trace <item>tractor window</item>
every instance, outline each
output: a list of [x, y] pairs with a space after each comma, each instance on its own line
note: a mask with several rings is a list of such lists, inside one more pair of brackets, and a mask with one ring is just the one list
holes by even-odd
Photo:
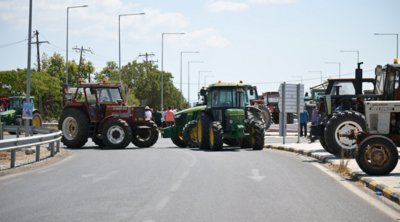
[[377, 72], [376, 70], [375, 88], [375, 94], [380, 95], [382, 95], [384, 91], [384, 89], [385, 85], [384, 87], [385, 79], [386, 75], [382, 71], [380, 68]]
[[236, 100], [236, 96], [233, 92], [233, 89], [220, 89], [218, 90], [213, 90], [211, 93], [211, 98], [209, 98], [211, 103], [211, 107], [233, 107]]
[[355, 90], [354, 86], [352, 82], [335, 82], [330, 93], [330, 95], [337, 95], [337, 88], [339, 87], [338, 92], [339, 93], [338, 95], [355, 95]]
[[[89, 89], [91, 88], [86, 88], [85, 90], [86, 92], [87, 100], [89, 104], [96, 104], [96, 96], [97, 95], [93, 94], [92, 93], [93, 90]], [[94, 91], [93, 93], [94, 93], [96, 92]]]
[[85, 97], [84, 93], [83, 88], [79, 88], [77, 91], [75, 99], [77, 102], [85, 102]]
[[118, 88], [100, 88], [98, 89], [97, 90], [97, 95], [101, 103], [102, 102], [116, 102], [119, 100], [121, 100], [120, 92], [119, 92]]

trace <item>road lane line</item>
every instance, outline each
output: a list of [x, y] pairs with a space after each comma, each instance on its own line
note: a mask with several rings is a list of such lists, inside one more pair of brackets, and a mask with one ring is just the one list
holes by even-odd
[[167, 196], [165, 197], [159, 201], [155, 208], [156, 211], [160, 211], [165, 208], [166, 204], [167, 205], [171, 198], [170, 196]]

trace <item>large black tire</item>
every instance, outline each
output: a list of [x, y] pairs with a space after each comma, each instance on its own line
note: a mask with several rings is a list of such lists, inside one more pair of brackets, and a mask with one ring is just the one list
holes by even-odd
[[176, 137], [172, 137], [171, 140], [175, 145], [181, 148], [186, 148], [187, 146], [188, 145], [184, 142], [183, 137], [183, 135], [179, 135], [183, 133], [181, 132], [180, 132], [178, 136]]
[[272, 120], [272, 115], [270, 111], [267, 106], [263, 105], [260, 105], [259, 108], [261, 111], [262, 117], [264, 121], [265, 130], [268, 130], [270, 127], [273, 121]]
[[85, 145], [88, 139], [88, 119], [86, 115], [81, 110], [74, 108], [69, 108], [64, 110], [62, 114], [60, 119], [58, 128], [63, 132], [62, 140], [63, 144], [70, 148], [80, 148]]
[[209, 134], [210, 150], [213, 151], [218, 151], [222, 150], [223, 146], [223, 128], [220, 122], [216, 121], [213, 121], [209, 126]]
[[365, 131], [366, 129], [365, 117], [360, 113], [353, 111], [343, 111], [345, 112], [338, 113], [332, 116], [328, 121], [325, 127], [324, 132], [325, 141], [328, 148], [332, 154], [338, 157], [346, 158], [350, 158], [354, 156], [354, 152], [356, 149], [356, 139], [350, 139], [349, 136], [352, 130], [361, 131]]
[[35, 114], [34, 112], [32, 119], [30, 121], [30, 125], [32, 125], [34, 127], [41, 127], [42, 125], [42, 118], [40, 114], [41, 113], [36, 112]]
[[128, 124], [125, 120], [119, 119], [108, 119], [104, 124], [102, 130], [102, 137], [103, 141], [106, 146], [107, 147], [115, 149], [121, 149], [126, 148], [129, 144], [131, 140], [132, 136], [132, 131]]
[[97, 144], [96, 145], [100, 147], [104, 147], [106, 146], [104, 142], [103, 141], [103, 140], [100, 135], [94, 135], [92, 138], [93, 143]]
[[248, 148], [249, 146], [253, 148], [253, 150], [261, 150], [264, 148], [265, 140], [265, 129], [262, 122], [253, 116], [253, 114], [249, 112], [248, 115], [248, 119], [246, 122], [246, 132], [250, 135], [248, 136], [242, 140], [242, 142], [241, 146], [244, 148]]
[[137, 127], [135, 131], [133, 132], [132, 143], [136, 146], [142, 148], [147, 148], [152, 146], [157, 142], [159, 135], [159, 133], [157, 125], [152, 121], [148, 121], [142, 125], [146, 128]]
[[188, 147], [192, 148], [197, 147], [197, 121], [195, 120], [191, 120], [193, 121], [189, 121], [184, 127], [183, 132], [183, 137], [184, 141]]
[[209, 133], [209, 127], [211, 123], [211, 119], [207, 113], [203, 112], [201, 112], [197, 120], [197, 146], [201, 149], [207, 150], [210, 148]]
[[386, 175], [390, 173], [396, 166], [399, 158], [399, 154], [396, 146], [393, 141], [383, 136], [379, 135], [371, 136], [363, 140], [359, 146], [358, 151], [356, 155], [356, 160], [359, 166], [365, 173], [369, 175], [376, 176]]

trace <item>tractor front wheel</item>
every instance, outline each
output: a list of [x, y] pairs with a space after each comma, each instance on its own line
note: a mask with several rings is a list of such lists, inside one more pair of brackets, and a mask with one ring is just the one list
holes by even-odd
[[209, 127], [209, 134], [210, 150], [213, 151], [218, 151], [222, 150], [223, 146], [223, 128], [220, 122], [216, 121], [212, 121]]
[[398, 162], [399, 156], [397, 148], [395, 144], [389, 139], [383, 136], [379, 135], [371, 136], [363, 140], [359, 146], [358, 151], [356, 156], [356, 160], [359, 166], [365, 173], [369, 175], [376, 176], [386, 175], [390, 173], [396, 166]]
[[134, 131], [132, 139], [132, 143], [136, 146], [142, 148], [147, 148], [152, 146], [157, 142], [159, 135], [159, 133], [157, 125], [152, 121], [148, 121], [140, 126], [137, 126], [135, 131]]
[[104, 126], [102, 130], [103, 141], [106, 146], [110, 148], [116, 149], [117, 148], [126, 148], [129, 144], [132, 136], [132, 132], [131, 129], [127, 123], [127, 122], [121, 119], [109, 119], [104, 125]]

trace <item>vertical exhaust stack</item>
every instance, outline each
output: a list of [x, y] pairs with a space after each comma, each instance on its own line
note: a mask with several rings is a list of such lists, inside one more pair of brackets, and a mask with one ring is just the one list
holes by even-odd
[[361, 64], [363, 64], [363, 62], [359, 62], [358, 64], [357, 62], [357, 66], [358, 66], [356, 70], [355, 71], [355, 94], [357, 95], [361, 95], [362, 93], [362, 84], [363, 74], [363, 70], [361, 68]]

